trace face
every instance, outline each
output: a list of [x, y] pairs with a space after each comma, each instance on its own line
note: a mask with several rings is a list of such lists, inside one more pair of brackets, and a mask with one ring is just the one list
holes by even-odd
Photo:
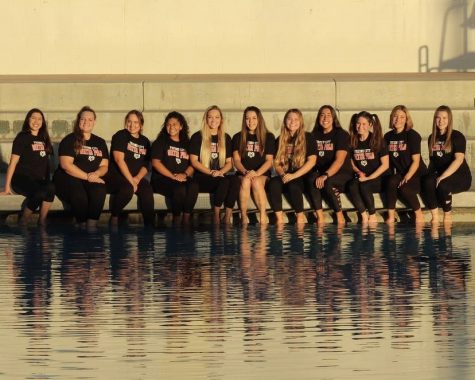
[[33, 112], [30, 117], [29, 120], [29, 127], [32, 134], [37, 135], [39, 131], [41, 128], [43, 122], [43, 118], [41, 114], [37, 112]]
[[248, 111], [246, 114], [245, 119], [246, 125], [248, 129], [251, 134], [254, 134], [257, 128], [258, 124], [258, 117], [255, 111]]
[[359, 136], [366, 136], [369, 134], [370, 128], [371, 127], [368, 121], [365, 117], [359, 117], [356, 124], [356, 130]]
[[134, 114], [130, 114], [127, 118], [126, 124], [126, 128], [129, 132], [130, 134], [134, 136], [138, 136], [140, 134], [141, 128], [142, 127], [139, 118]]
[[285, 122], [286, 127], [292, 136], [298, 131], [301, 125], [300, 118], [300, 116], [296, 113], [292, 112], [288, 114], [286, 119]]
[[209, 111], [208, 111], [206, 120], [207, 122], [208, 127], [213, 131], [217, 132], [221, 124], [222, 120], [220, 112], [217, 110], [213, 109]]
[[442, 134], [446, 132], [449, 122], [449, 116], [447, 112], [445, 111], [440, 111], [436, 113], [435, 122], [436, 126]]
[[333, 118], [331, 110], [327, 108], [324, 108], [320, 114], [319, 119], [319, 123], [321, 127], [322, 127], [324, 131], [329, 131], [332, 129], [333, 125]]
[[407, 116], [405, 112], [401, 110], [397, 110], [394, 114], [392, 120], [392, 124], [395, 129], [399, 131], [404, 129], [407, 121]]
[[179, 139], [179, 134], [182, 129], [182, 126], [176, 118], [171, 118], [167, 121], [166, 125], [166, 129], [169, 136], [173, 139]]
[[89, 111], [85, 111], [81, 113], [79, 121], [79, 126], [80, 130], [84, 133], [92, 133], [92, 131], [95, 125], [95, 120], [94, 113], [93, 113]]

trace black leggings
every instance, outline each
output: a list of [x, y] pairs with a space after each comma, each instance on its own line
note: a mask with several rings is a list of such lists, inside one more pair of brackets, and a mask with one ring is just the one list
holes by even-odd
[[171, 199], [171, 206], [173, 215], [177, 216], [183, 213], [191, 213], [193, 210], [197, 200], [199, 188], [199, 186], [197, 182], [190, 178], [185, 182], [180, 182], [164, 176], [153, 176], [152, 181], [153, 191]]
[[62, 171], [58, 171], [54, 177], [54, 182], [56, 186], [58, 197], [63, 201], [71, 205], [72, 212], [77, 222], [82, 223], [89, 219], [94, 220], [98, 220], [102, 211], [106, 195], [106, 188], [105, 184], [93, 183], [73, 177]]
[[240, 189], [240, 180], [238, 176], [232, 175], [226, 175], [223, 177], [213, 177], [209, 175], [196, 174], [195, 177], [195, 181], [199, 184], [199, 193], [208, 193], [213, 194], [213, 207], [220, 207], [224, 204], [225, 208], [233, 208], [237, 200]]
[[[134, 193], [132, 185], [127, 180], [124, 176], [108, 175], [106, 181], [107, 192], [111, 194], [109, 204], [110, 206], [111, 216], [118, 217], [124, 208], [132, 199]], [[152, 186], [144, 177], [138, 184], [138, 187], [136, 192], [138, 205], [143, 217], [144, 225], [152, 225], [154, 221], [154, 202]]]
[[268, 186], [269, 194], [269, 202], [274, 212], [278, 212], [282, 211], [282, 195], [285, 194], [288, 199], [291, 206], [297, 214], [298, 213], [303, 212], [303, 194], [305, 186], [304, 181], [302, 177], [297, 178], [285, 184], [283, 182], [281, 177], [277, 176], [271, 178]]
[[466, 191], [470, 188], [472, 179], [470, 173], [455, 172], [454, 174], [441, 181], [436, 188], [436, 182], [437, 174], [429, 174], [423, 177], [422, 178], [422, 193], [424, 201], [427, 207], [432, 210], [441, 207], [445, 213], [452, 210], [452, 194], [460, 193]]
[[375, 210], [374, 193], [380, 193], [382, 190], [382, 180], [381, 176], [376, 178], [368, 181], [360, 182], [359, 179], [355, 178], [350, 181], [348, 185], [348, 189], [350, 196], [352, 202], [358, 212], [362, 213], [367, 210], [370, 215], [375, 214]]
[[30, 210], [34, 211], [40, 207], [43, 202], [53, 202], [55, 195], [55, 187], [52, 181], [35, 179], [26, 175], [18, 173], [14, 173], [11, 183], [11, 186], [15, 193], [23, 195], [26, 197], [26, 207]]
[[420, 176], [416, 174], [406, 183], [402, 186], [398, 188], [399, 184], [404, 177], [402, 174], [392, 174], [387, 177], [385, 183], [385, 189], [387, 197], [387, 209], [395, 209], [398, 197], [409, 207], [414, 211], [421, 209], [419, 200], [417, 196], [420, 192]]
[[338, 173], [326, 179], [322, 189], [317, 189], [315, 184], [316, 180], [320, 174], [317, 172], [312, 172], [305, 177], [307, 190], [314, 210], [320, 210], [323, 208], [322, 203], [322, 197], [324, 197], [328, 202], [331, 209], [336, 212], [341, 211], [342, 208], [340, 194], [345, 191], [345, 185], [352, 179], [352, 175], [348, 173]]

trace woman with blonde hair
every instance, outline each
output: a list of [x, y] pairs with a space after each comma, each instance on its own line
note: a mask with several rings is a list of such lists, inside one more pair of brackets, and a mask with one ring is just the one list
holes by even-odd
[[247, 214], [248, 204], [252, 189], [252, 194], [260, 215], [260, 223], [264, 224], [268, 224], [268, 218], [266, 213], [267, 201], [265, 186], [270, 176], [270, 170], [272, 166], [274, 150], [275, 150], [275, 138], [273, 134], [267, 131], [266, 125], [260, 109], [254, 106], [250, 106], [245, 109], [243, 114], [241, 131], [233, 137], [233, 157], [234, 165], [237, 170], [241, 183], [239, 198], [242, 224], [250, 223]]
[[444, 223], [451, 223], [452, 195], [458, 193], [466, 191], [470, 188], [472, 179], [469, 167], [465, 159], [466, 143], [465, 136], [460, 132], [453, 129], [453, 117], [450, 107], [443, 105], [437, 108], [434, 114], [432, 132], [428, 139], [430, 161], [427, 175], [422, 178], [424, 200], [427, 207], [431, 211], [433, 223], [438, 223], [439, 219], [439, 212], [438, 208], [441, 207], [444, 213]]
[[239, 179], [235, 176], [225, 175], [233, 169], [232, 156], [232, 144], [230, 136], [225, 131], [223, 114], [219, 106], [213, 105], [206, 110], [203, 116], [201, 130], [193, 134], [190, 140], [189, 150], [191, 163], [195, 170], [195, 179], [199, 186], [199, 192], [213, 194], [213, 221], [216, 225], [220, 223], [220, 210], [224, 202], [225, 209], [224, 224], [231, 224], [232, 220], [232, 212], [239, 193]]
[[316, 161], [316, 153], [315, 146], [312, 142], [310, 134], [305, 132], [304, 120], [301, 111], [297, 109], [289, 109], [286, 113], [284, 117], [281, 129], [281, 133], [276, 142], [277, 150], [274, 160], [274, 167], [278, 176], [273, 177], [270, 181], [269, 186], [269, 199], [271, 206], [275, 213], [277, 224], [283, 224], [282, 197], [283, 193], [288, 196], [289, 202], [296, 214], [296, 223], [301, 224], [305, 223], [305, 218], [303, 210], [304, 175], [308, 173], [314, 166]]
[[315, 171], [307, 176], [307, 187], [318, 224], [324, 224], [323, 213], [322, 198], [325, 197], [336, 216], [337, 224], [342, 225], [345, 223], [340, 197], [340, 193], [345, 191], [346, 185], [351, 179], [353, 175], [350, 159], [348, 152], [350, 139], [348, 133], [341, 126], [334, 108], [329, 105], [323, 105], [318, 111], [311, 138], [318, 153]]
[[390, 164], [390, 174], [387, 179], [385, 189], [387, 197], [387, 205], [388, 213], [387, 224], [393, 224], [395, 220], [395, 208], [398, 197], [414, 211], [416, 224], [423, 223], [424, 220], [419, 200], [417, 196], [420, 191], [421, 175], [425, 174], [426, 167], [421, 157], [421, 136], [413, 128], [413, 122], [407, 107], [403, 105], [397, 105], [392, 110], [390, 115], [389, 126], [392, 130], [385, 134], [384, 138], [388, 147]]

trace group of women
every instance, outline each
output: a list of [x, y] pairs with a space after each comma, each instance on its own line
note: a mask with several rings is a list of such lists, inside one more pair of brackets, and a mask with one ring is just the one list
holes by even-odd
[[[170, 201], [174, 224], [188, 224], [199, 193], [211, 193], [214, 223], [232, 223], [233, 208], [238, 199], [242, 224], [249, 224], [248, 205], [252, 196], [258, 211], [260, 224], [269, 223], [266, 208], [269, 200], [277, 224], [283, 223], [283, 195], [287, 198], [295, 214], [296, 223], [306, 223], [303, 198], [306, 193], [318, 224], [324, 223], [322, 199], [333, 209], [338, 224], [345, 224], [340, 195], [346, 191], [360, 215], [362, 224], [376, 223], [374, 193], [385, 193], [388, 223], [394, 223], [397, 198], [413, 209], [416, 223], [423, 223], [423, 217], [418, 194], [423, 198], [434, 222], [439, 222], [439, 207], [443, 210], [445, 223], [451, 222], [452, 194], [468, 190], [471, 185], [471, 174], [465, 158], [466, 140], [462, 133], [453, 129], [453, 119], [450, 107], [440, 106], [434, 113], [432, 132], [428, 140], [430, 163], [427, 168], [421, 157], [421, 136], [414, 130], [410, 113], [404, 105], [397, 105], [391, 112], [388, 132], [384, 136], [378, 116], [365, 111], [353, 115], [348, 132], [341, 127], [335, 109], [328, 104], [319, 109], [312, 132], [306, 132], [302, 111], [290, 108], [285, 114], [278, 139], [268, 131], [261, 110], [253, 106], [244, 109], [241, 130], [232, 138], [226, 133], [223, 114], [219, 106], [211, 106], [204, 113], [200, 130], [190, 137], [187, 121], [181, 113], [173, 111], [166, 116], [162, 128], [153, 144], [143, 135], [144, 118], [140, 111], [132, 110], [125, 115], [124, 127], [112, 136], [110, 155], [105, 141], [93, 133], [96, 122], [96, 112], [86, 105], [77, 115], [72, 132], [58, 144], [59, 165], [50, 181], [50, 161], [53, 151], [44, 114], [36, 107], [27, 113], [22, 130], [14, 140], [3, 194], [19, 193], [26, 197], [20, 222], [26, 224], [35, 210], [39, 209], [38, 224], [44, 224], [55, 195], [69, 205], [78, 224], [94, 226], [100, 217], [107, 193], [111, 194], [110, 199], [111, 224], [116, 225], [123, 210], [135, 193], [145, 226], [154, 224], [154, 193], [164, 194]], [[220, 213], [224, 204], [225, 210], [223, 220]], [[151, 180], [146, 179], [151, 168]]]

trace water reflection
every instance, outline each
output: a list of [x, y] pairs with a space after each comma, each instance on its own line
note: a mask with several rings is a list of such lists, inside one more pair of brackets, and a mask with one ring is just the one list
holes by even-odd
[[157, 368], [171, 375], [205, 378], [249, 378], [244, 369], [251, 365], [256, 376], [314, 378], [317, 369], [328, 378], [347, 376], [364, 378], [406, 368], [426, 378], [473, 374], [474, 341], [473, 302], [470, 296], [474, 289], [471, 261], [472, 227], [462, 225], [453, 230], [436, 227], [415, 228], [407, 226], [364, 228], [359, 227], [307, 226], [220, 228], [190, 230], [168, 229], [149, 231], [129, 229], [113, 231], [106, 229], [87, 234], [76, 229], [26, 230], [3, 228], [0, 237], [0, 274], [1, 278], [0, 321], [7, 340], [16, 342], [1, 352], [2, 370], [6, 378], [65, 377], [78, 370], [84, 377], [111, 376], [130, 379], [130, 368], [134, 368], [135, 378], [156, 378]]

